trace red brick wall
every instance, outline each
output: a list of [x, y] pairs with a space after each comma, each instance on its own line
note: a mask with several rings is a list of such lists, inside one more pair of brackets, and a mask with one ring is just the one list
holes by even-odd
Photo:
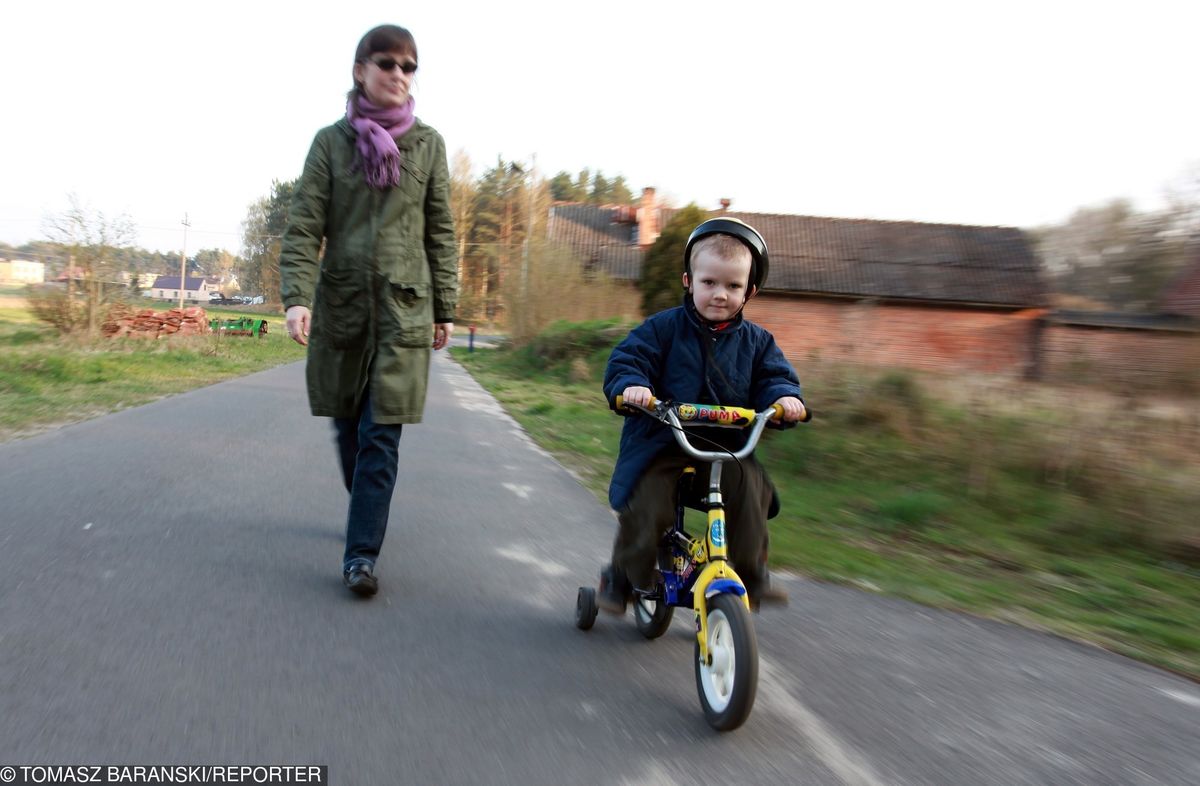
[[[1200, 334], [1151, 330], [1135, 330], [1048, 324], [1038, 337], [1038, 311], [1008, 312], [927, 306], [907, 306], [765, 293], [754, 298], [746, 309], [747, 316], [772, 332], [786, 355], [798, 364], [811, 356], [866, 365], [948, 372], [974, 371], [1015, 375], [1027, 375], [1036, 343], [1040, 348], [1039, 377], [1047, 382], [1073, 384], [1137, 384], [1140, 389], [1200, 392]], [[638, 302], [637, 290], [630, 286], [630, 303]]]
[[1139, 389], [1162, 389], [1194, 392], [1200, 389], [1200, 334], [1154, 330], [1135, 330], [1052, 324], [1047, 327], [1042, 337], [1042, 378], [1049, 382], [1118, 385], [1137, 385]]
[[875, 302], [810, 298], [764, 293], [750, 302], [746, 311], [749, 318], [771, 331], [786, 355], [799, 362], [810, 356], [874, 366], [901, 367], [935, 371], [975, 371], [1021, 375], [1028, 371], [1037, 322], [1030, 312], [1009, 312], [926, 306], [890, 305]]

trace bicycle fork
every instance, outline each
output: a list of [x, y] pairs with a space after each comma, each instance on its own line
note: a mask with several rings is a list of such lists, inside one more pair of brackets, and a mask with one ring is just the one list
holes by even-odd
[[706, 562], [693, 587], [693, 599], [700, 659], [706, 665], [711, 665], [712, 656], [708, 649], [707, 608], [707, 596], [727, 592], [739, 595], [748, 611], [750, 607], [744, 584], [728, 561], [728, 551], [723, 500], [720, 488], [722, 461], [713, 461], [710, 466], [709, 492], [706, 499], [707, 525], [704, 544], [707, 555]]

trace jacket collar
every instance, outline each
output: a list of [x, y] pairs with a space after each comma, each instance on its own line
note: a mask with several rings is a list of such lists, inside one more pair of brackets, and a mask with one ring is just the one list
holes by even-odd
[[703, 335], [715, 336], [733, 333], [740, 329], [744, 323], [744, 309], [738, 311], [734, 318], [725, 323], [720, 329], [716, 329], [716, 324], [703, 317], [696, 308], [691, 293], [685, 292], [683, 299], [683, 307], [688, 320], [693, 327]]

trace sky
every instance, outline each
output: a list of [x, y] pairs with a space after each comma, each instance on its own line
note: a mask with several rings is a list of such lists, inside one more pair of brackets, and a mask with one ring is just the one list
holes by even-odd
[[1064, 221], [1076, 208], [1128, 197], [1140, 210], [1158, 207], [1166, 185], [1200, 161], [1200, 101], [1195, 100], [1200, 3], [1193, 1], [826, 2], [788, 1], [605, 3], [520, 0], [500, 2], [349, 3], [210, 0], [206, 3], [44, 0], [6, 3], [0, 9], [0, 240], [15, 245], [45, 237], [49, 219], [66, 211], [70, 194], [91, 211], [133, 220], [137, 246], [167, 252], [219, 247], [238, 254], [248, 206], [271, 191], [272, 181], [297, 178], [315, 131], [342, 116], [356, 42], [373, 25], [392, 22], [411, 29], [419, 46], [420, 66], [414, 90], [417, 115], [443, 133], [450, 154], [464, 149], [479, 174], [498, 159], [533, 161], [543, 176], [586, 168], [624, 177], [634, 193], [650, 185], [671, 202], [714, 208], [725, 197], [740, 211], [1027, 227]]

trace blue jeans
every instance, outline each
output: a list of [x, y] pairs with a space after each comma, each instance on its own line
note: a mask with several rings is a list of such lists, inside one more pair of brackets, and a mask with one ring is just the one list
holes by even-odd
[[343, 568], [347, 570], [359, 563], [375, 564], [386, 532], [391, 500], [397, 476], [398, 448], [402, 426], [375, 423], [372, 415], [369, 388], [364, 394], [357, 417], [333, 419], [345, 487], [350, 494]]

